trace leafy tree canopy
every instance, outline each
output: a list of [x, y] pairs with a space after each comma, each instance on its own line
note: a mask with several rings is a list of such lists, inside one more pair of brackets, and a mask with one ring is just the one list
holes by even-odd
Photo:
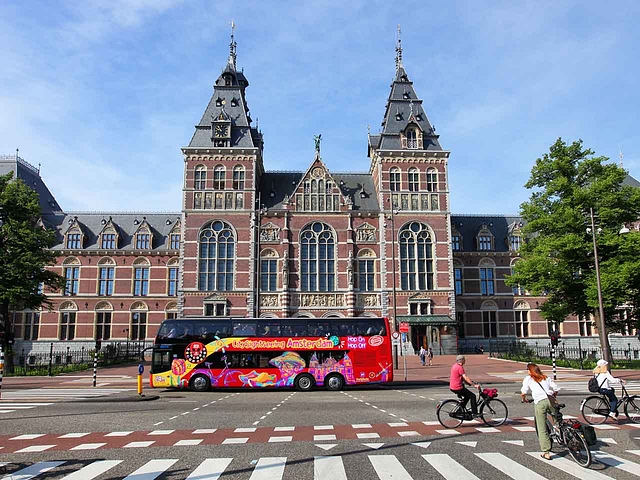
[[521, 205], [521, 214], [526, 223], [522, 231], [528, 238], [520, 250], [521, 260], [516, 263], [513, 274], [507, 280], [507, 284], [514, 286], [518, 285], [535, 295], [547, 294], [547, 299], [541, 308], [541, 315], [549, 321], [562, 322], [568, 315], [588, 315], [598, 311], [597, 287], [589, 211], [592, 207], [596, 217], [597, 242], [605, 316], [608, 329], [615, 331], [621, 328], [620, 307], [629, 307], [636, 325], [640, 317], [637, 306], [640, 305], [640, 233], [631, 229], [630, 234], [620, 235], [619, 229], [640, 219], [640, 189], [622, 183], [628, 173], [606, 157], [595, 157], [593, 151], [584, 148], [581, 140], [568, 144], [559, 138], [542, 157], [537, 159], [525, 187], [532, 190], [530, 199]]
[[0, 332], [4, 333], [5, 343], [7, 342], [11, 328], [9, 321], [9, 309], [37, 308], [49, 304], [41, 286], [57, 289], [64, 285], [64, 279], [45, 267], [54, 263], [56, 255], [50, 249], [55, 243], [54, 231], [43, 228], [38, 194], [19, 179], [13, 181], [13, 172], [0, 177], [0, 313], [1, 319]]

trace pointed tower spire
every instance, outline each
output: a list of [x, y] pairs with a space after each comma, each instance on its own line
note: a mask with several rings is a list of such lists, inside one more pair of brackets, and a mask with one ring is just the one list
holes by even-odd
[[235, 28], [235, 24], [233, 20], [230, 23], [231, 27], [230, 50], [229, 58], [228, 63], [233, 66], [234, 69], [236, 69], [236, 57], [237, 59], [236, 49], [237, 45], [234, 38]]
[[397, 70], [402, 67], [402, 54], [401, 33], [401, 29], [400, 24], [398, 24], [397, 29], [397, 36], [396, 49], [395, 47], [396, 53], [396, 60], [395, 58], [396, 66], [396, 70]]

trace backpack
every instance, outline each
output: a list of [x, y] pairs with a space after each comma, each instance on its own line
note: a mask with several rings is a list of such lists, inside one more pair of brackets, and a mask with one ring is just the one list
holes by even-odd
[[597, 442], [597, 438], [594, 427], [590, 426], [592, 425], [587, 425], [583, 424], [582, 425], [580, 429], [586, 442], [588, 446], [592, 446], [596, 444]]
[[[601, 384], [598, 384], [598, 382], [596, 376], [594, 375], [588, 382], [588, 388], [589, 392], [596, 393], [599, 391]], [[604, 384], [604, 379], [603, 382]]]

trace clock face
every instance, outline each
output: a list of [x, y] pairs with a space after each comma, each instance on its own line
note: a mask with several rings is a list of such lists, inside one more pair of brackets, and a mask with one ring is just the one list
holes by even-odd
[[214, 130], [215, 136], [218, 137], [223, 137], [227, 136], [227, 130], [228, 130], [226, 125], [215, 125]]

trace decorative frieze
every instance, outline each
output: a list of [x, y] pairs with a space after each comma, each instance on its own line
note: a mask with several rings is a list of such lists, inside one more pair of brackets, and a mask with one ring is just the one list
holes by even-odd
[[360, 243], [375, 243], [377, 240], [376, 229], [371, 225], [366, 223], [356, 229], [356, 241]]
[[261, 293], [260, 298], [260, 306], [263, 307], [279, 307], [279, 302], [278, 295], [262, 295]]
[[356, 306], [364, 308], [371, 307], [377, 307], [381, 306], [380, 298], [379, 294], [358, 294], [356, 297]]
[[291, 298], [291, 305], [298, 307], [343, 307], [346, 305], [345, 294], [324, 294], [320, 293], [310, 294], [303, 293], [305, 294], [294, 294]]
[[261, 226], [260, 231], [260, 243], [280, 243], [281, 240], [280, 235], [280, 227], [270, 222]]

